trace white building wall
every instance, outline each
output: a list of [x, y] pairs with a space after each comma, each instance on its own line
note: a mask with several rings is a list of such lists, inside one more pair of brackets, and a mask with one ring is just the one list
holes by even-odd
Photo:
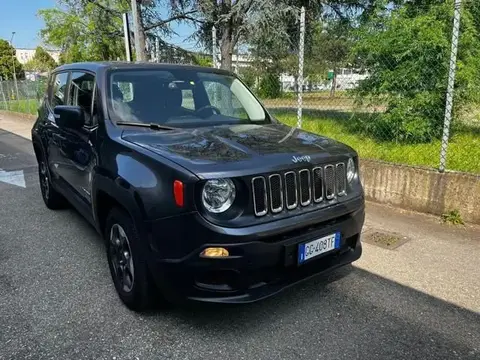
[[[16, 48], [16, 56], [18, 61], [22, 64], [24, 64], [33, 59], [35, 53], [35, 49]], [[60, 51], [55, 51], [47, 50], [47, 54], [48, 52], [52, 57], [58, 64], [60, 53]]]

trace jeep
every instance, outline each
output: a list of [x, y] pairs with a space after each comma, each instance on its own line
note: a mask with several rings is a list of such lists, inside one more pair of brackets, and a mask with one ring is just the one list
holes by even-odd
[[183, 65], [123, 62], [93, 62], [62, 65], [51, 73], [47, 89], [32, 130], [32, 142], [38, 164], [40, 189], [45, 205], [50, 209], [59, 209], [71, 204], [104, 238], [107, 258], [112, 279], [119, 297], [128, 308], [139, 311], [162, 302], [198, 301], [224, 303], [247, 303], [263, 299], [313, 276], [333, 270], [356, 261], [362, 254], [360, 236], [364, 220], [364, 193], [360, 179], [358, 155], [353, 149], [337, 141], [280, 123], [234, 73], [218, 69]]

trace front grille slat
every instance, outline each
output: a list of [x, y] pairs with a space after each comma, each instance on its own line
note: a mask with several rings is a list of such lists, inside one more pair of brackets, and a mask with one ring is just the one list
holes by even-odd
[[311, 202], [311, 190], [310, 171], [307, 169], [303, 169], [299, 171], [299, 176], [300, 182], [299, 180], [300, 192], [300, 202], [302, 206], [306, 206], [310, 204]]
[[318, 204], [327, 200], [330, 202], [338, 197], [347, 195], [346, 166], [344, 162], [340, 162], [320, 166], [293, 171], [288, 171], [282, 175], [277, 173], [264, 176], [258, 176], [251, 179], [254, 210], [256, 216], [265, 216], [269, 211], [274, 214], [287, 210], [294, 210], [300, 205], [305, 207], [311, 204]]
[[282, 180], [280, 174], [274, 174], [269, 176], [270, 199], [270, 203], [272, 212], [275, 213], [282, 211], [283, 207], [283, 195]]
[[335, 198], [335, 177], [334, 166], [332, 165], [328, 165], [324, 167], [324, 171], [325, 191], [325, 196], [327, 200], [331, 200]]
[[337, 192], [338, 196], [344, 196], [346, 193], [346, 176], [345, 165], [344, 163], [340, 163], [336, 165], [336, 184]]
[[298, 203], [297, 194], [297, 184], [296, 173], [292, 171], [285, 174], [285, 188], [286, 206], [288, 210], [291, 210], [297, 207]]
[[255, 215], [259, 216], [263, 216], [268, 212], [267, 205], [267, 197], [266, 182], [264, 177], [256, 177], [252, 179], [253, 198], [254, 208]]
[[318, 203], [322, 201], [323, 201], [324, 193], [324, 189], [323, 172], [321, 167], [317, 167], [313, 169], [313, 196], [314, 202]]

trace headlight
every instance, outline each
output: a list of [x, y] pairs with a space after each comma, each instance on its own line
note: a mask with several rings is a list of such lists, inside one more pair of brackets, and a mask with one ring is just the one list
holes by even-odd
[[349, 158], [348, 162], [347, 163], [347, 179], [349, 183], [354, 179], [356, 173], [355, 166], [354, 162], [352, 158]]
[[202, 202], [207, 211], [214, 213], [220, 213], [224, 212], [230, 208], [235, 198], [236, 194], [235, 186], [232, 180], [228, 179], [216, 179], [212, 180], [208, 180], [205, 184], [203, 188], [202, 195]]

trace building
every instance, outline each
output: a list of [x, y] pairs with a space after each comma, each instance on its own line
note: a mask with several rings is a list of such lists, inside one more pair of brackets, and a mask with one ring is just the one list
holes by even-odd
[[337, 77], [336, 81], [338, 90], [347, 90], [356, 88], [358, 86], [359, 82], [369, 77], [369, 72], [358, 69], [350, 68], [342, 68], [337, 71]]
[[[22, 64], [24, 64], [33, 59], [35, 52], [36, 49], [19, 48], [15, 48], [17, 60]], [[58, 64], [60, 55], [60, 51], [56, 50], [46, 50]]]
[[241, 67], [242, 68], [249, 67], [253, 61], [253, 59], [250, 55], [246, 54], [238, 54], [234, 53], [233, 55], [232, 53], [232, 68], [235, 73], [238, 73]]
[[[336, 90], [347, 90], [356, 88], [358, 86], [359, 82], [365, 79], [369, 76], [368, 72], [353, 68], [341, 68], [337, 70], [336, 85]], [[329, 75], [322, 81], [311, 81], [308, 76], [305, 76], [304, 81], [304, 91], [324, 91], [332, 89], [332, 80]], [[239, 69], [251, 66], [253, 59], [249, 54], [232, 54], [232, 68], [237, 74]], [[297, 87], [297, 77], [291, 74], [283, 73], [279, 75], [282, 88], [282, 91], [287, 92], [295, 92]], [[333, 74], [333, 69], [328, 72]]]

